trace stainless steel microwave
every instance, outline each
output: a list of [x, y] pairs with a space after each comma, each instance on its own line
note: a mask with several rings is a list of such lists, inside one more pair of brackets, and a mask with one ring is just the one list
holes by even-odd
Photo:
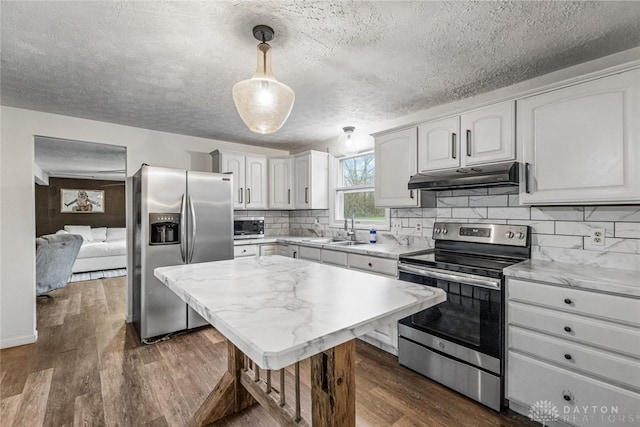
[[234, 239], [247, 239], [264, 238], [264, 217], [234, 217]]

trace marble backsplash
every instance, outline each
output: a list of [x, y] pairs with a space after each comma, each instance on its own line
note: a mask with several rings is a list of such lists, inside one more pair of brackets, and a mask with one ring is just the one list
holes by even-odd
[[[378, 230], [378, 240], [382, 242], [392, 241], [421, 244], [431, 248], [433, 227], [435, 221], [450, 221], [470, 223], [493, 223], [530, 225], [532, 233], [532, 258], [537, 259], [640, 271], [640, 205], [600, 206], [567, 206], [537, 207], [519, 206], [517, 188], [496, 188], [490, 189], [439, 191], [436, 208], [391, 209], [391, 221], [396, 222], [402, 227], [396, 231]], [[330, 227], [329, 210], [308, 210], [304, 211], [236, 211], [236, 215], [252, 215], [265, 217], [267, 235], [321, 236], [344, 237], [345, 233], [342, 227]], [[592, 229], [605, 229], [605, 246], [593, 246], [590, 237]], [[368, 230], [358, 230], [357, 240], [369, 240]]]

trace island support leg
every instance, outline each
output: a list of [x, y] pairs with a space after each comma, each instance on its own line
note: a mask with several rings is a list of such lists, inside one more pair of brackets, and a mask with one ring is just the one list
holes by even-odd
[[311, 357], [311, 375], [312, 423], [312, 427], [354, 427], [356, 419], [355, 394], [355, 339]]
[[231, 342], [227, 340], [228, 350], [228, 369], [193, 417], [191, 421], [191, 426], [204, 426], [212, 423], [234, 413], [240, 412], [244, 409], [257, 403], [240, 382], [240, 378], [244, 364], [244, 354], [236, 347]]

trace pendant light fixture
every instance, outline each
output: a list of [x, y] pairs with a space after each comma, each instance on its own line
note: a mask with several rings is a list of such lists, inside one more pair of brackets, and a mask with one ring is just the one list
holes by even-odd
[[271, 134], [280, 129], [289, 116], [295, 99], [294, 91], [286, 85], [277, 81], [271, 71], [271, 47], [267, 42], [274, 38], [274, 31], [271, 27], [264, 25], [258, 25], [253, 28], [253, 36], [260, 41], [257, 47], [257, 68], [255, 73], [250, 79], [241, 81], [235, 84], [232, 91], [235, 105], [242, 120], [252, 132], [263, 134]]

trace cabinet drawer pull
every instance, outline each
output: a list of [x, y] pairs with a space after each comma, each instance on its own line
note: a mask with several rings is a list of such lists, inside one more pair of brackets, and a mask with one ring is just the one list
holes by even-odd
[[572, 356], [569, 354], [565, 354], [564, 357], [567, 360], [572, 360]]
[[564, 329], [564, 331], [569, 333], [572, 332], [572, 328], [568, 326], [565, 326]]
[[466, 155], [469, 157], [471, 157], [472, 153], [471, 152], [471, 130], [466, 130], [466, 151], [467, 151]]
[[573, 396], [571, 392], [565, 390], [565, 391], [562, 392], [563, 398], [566, 401], [571, 401], [573, 400]]
[[369, 262], [368, 265], [370, 267], [372, 267], [372, 263]]
[[565, 297], [564, 302], [569, 305], [573, 303], [573, 301], [571, 299], [567, 298], [566, 299]]
[[451, 151], [451, 155], [452, 159], [456, 159], [457, 156], [456, 149], [457, 136], [456, 133], [452, 133]]

